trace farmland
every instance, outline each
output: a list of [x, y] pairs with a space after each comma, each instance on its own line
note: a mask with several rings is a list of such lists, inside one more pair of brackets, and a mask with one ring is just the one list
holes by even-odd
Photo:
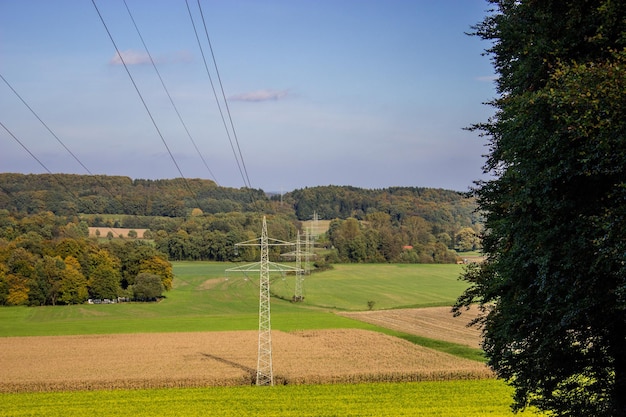
[[[0, 339], [0, 392], [41, 391], [59, 391], [97, 389], [251, 385], [254, 380], [256, 369], [256, 332], [252, 331], [225, 332], [163, 333], [115, 335], [24, 337]], [[482, 363], [456, 357], [377, 332], [354, 329], [337, 329], [287, 332], [273, 331], [273, 358], [276, 384], [301, 384], [351, 382], [449, 380], [489, 378], [493, 376]]]
[[[120, 405], [128, 412], [131, 393], [137, 393], [139, 400], [158, 397], [159, 411], [142, 408], [136, 415], [204, 415], [207, 398], [222, 396], [219, 404], [212, 403], [211, 415], [255, 415], [260, 408], [270, 413], [268, 398], [274, 395], [280, 410], [271, 410], [272, 415], [385, 415], [379, 407], [384, 407], [390, 415], [416, 415], [416, 407], [434, 412], [419, 415], [508, 415], [509, 392], [504, 385], [489, 378], [490, 373], [481, 362], [464, 359], [384, 334], [400, 335], [400, 327], [386, 331], [380, 325], [337, 315], [337, 310], [350, 313], [366, 309], [367, 300], [377, 300], [376, 307], [426, 306], [451, 304], [458, 293], [458, 266], [405, 265], [344, 266], [307, 278], [305, 302], [295, 304], [276, 297], [272, 301], [272, 316], [274, 351], [274, 371], [277, 383], [289, 385], [272, 388], [260, 403], [253, 388], [231, 387], [224, 391], [218, 385], [250, 385], [256, 364], [256, 339], [258, 288], [253, 277], [225, 275], [223, 263], [175, 263], [174, 288], [162, 302], [149, 304], [89, 305], [33, 308], [20, 307], [0, 309], [0, 370], [0, 388], [3, 402], [10, 405], [0, 415], [39, 415], [44, 404], [47, 415], [85, 415], [71, 407], [74, 401], [89, 410], [90, 401]], [[276, 277], [272, 285], [279, 296], [289, 295], [291, 277]], [[293, 404], [293, 398], [303, 392], [327, 404], [310, 404], [310, 397]], [[437, 401], [451, 404], [451, 396], [460, 402], [446, 413]], [[371, 381], [428, 381], [443, 381], [431, 384], [402, 382], [379, 384]], [[432, 390], [427, 399], [418, 398], [415, 393], [428, 387]], [[317, 291], [327, 294], [338, 293], [328, 305]], [[179, 399], [186, 396], [197, 410]], [[243, 401], [235, 405], [231, 401], [240, 395]], [[436, 399], [436, 395], [450, 395], [446, 400]], [[436, 394], [450, 389], [456, 394]], [[366, 381], [370, 384], [340, 385]], [[496, 394], [485, 398], [491, 388]], [[444, 314], [441, 320], [449, 320], [449, 314]]]
[[338, 313], [342, 316], [352, 318], [376, 325], [420, 336], [437, 339], [464, 345], [478, 349], [480, 345], [481, 333], [477, 327], [468, 327], [469, 322], [478, 316], [479, 311], [476, 307], [466, 311], [459, 317], [453, 317], [450, 313], [450, 307], [431, 307], [416, 309], [400, 309], [376, 311], [350, 312]]
[[[173, 290], [167, 293], [165, 299], [158, 303], [132, 303], [113, 305], [79, 305], [36, 307], [17, 307], [0, 309], [0, 336], [20, 336], [200, 331], [255, 330], [258, 325], [258, 275], [247, 277], [239, 273], [226, 274], [225, 270], [234, 264], [211, 262], [174, 262], [175, 277]], [[371, 329], [373, 326], [337, 315], [335, 311], [361, 311], [367, 309], [367, 301], [375, 301], [375, 310], [408, 307], [450, 306], [465, 287], [457, 278], [462, 269], [460, 265], [402, 265], [386, 264], [356, 265], [337, 265], [334, 269], [310, 275], [304, 282], [304, 302], [295, 304], [289, 302], [294, 290], [293, 276], [273, 277], [272, 292], [279, 297], [272, 300], [272, 328], [287, 331], [304, 329], [357, 328]]]
[[[417, 416], [426, 417], [451, 417], [514, 416], [509, 407], [511, 391], [503, 382], [493, 380], [461, 381], [402, 383], [336, 384], [332, 385], [291, 385], [268, 388], [248, 387], [229, 387], [135, 390], [117, 390], [16, 394], [4, 394], [0, 415], [18, 417], [45, 415], [51, 417], [70, 415], [76, 417], [100, 415], [165, 416], [198, 416], [243, 417], [265, 415], [284, 417], [370, 416], [383, 417]], [[517, 415], [536, 415], [529, 412]]]

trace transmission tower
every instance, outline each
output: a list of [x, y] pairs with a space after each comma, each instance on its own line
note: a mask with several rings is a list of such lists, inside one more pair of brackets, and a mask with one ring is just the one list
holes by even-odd
[[298, 269], [269, 261], [269, 246], [280, 246], [295, 245], [292, 243], [268, 238], [266, 219], [264, 215], [262, 226], [262, 231], [260, 239], [256, 239], [249, 241], [238, 243], [234, 246], [260, 246], [261, 252], [261, 258], [260, 262], [239, 267], [231, 268], [226, 270], [227, 272], [236, 271], [248, 272], [253, 271], [260, 271], [259, 294], [259, 323], [256, 386], [273, 386], [272, 347], [271, 332], [270, 295], [270, 271], [298, 271]]
[[297, 267], [296, 275], [295, 288], [293, 300], [294, 302], [298, 302], [303, 300], [302, 288], [303, 274], [304, 272], [301, 267], [302, 262], [301, 261], [301, 246], [300, 233], [299, 230], [297, 234], [296, 247], [296, 269]]
[[257, 385], [273, 385], [272, 349], [271, 334], [270, 293], [269, 270], [269, 248], [266, 221], [264, 216], [261, 237], [261, 249], [259, 309], [258, 357], [257, 364]]
[[315, 243], [315, 236], [311, 233], [310, 229], [305, 231], [305, 275], [310, 275], [311, 271], [310, 262], [310, 258], [311, 256], [315, 257], [316, 255], [312, 251], [314, 247]]
[[[303, 292], [303, 283], [306, 276], [310, 275], [310, 257], [316, 255], [310, 251], [314, 243], [314, 238], [308, 229], [305, 231], [304, 244], [305, 248], [302, 251], [302, 246], [303, 242], [298, 231], [296, 245], [296, 249], [295, 253], [285, 254], [295, 256], [296, 260], [296, 276], [295, 289], [293, 299], [294, 302], [299, 302], [304, 299]], [[304, 269], [302, 266], [302, 257], [304, 254]]]
[[313, 219], [313, 225], [312, 229], [314, 230], [313, 235], [316, 236], [319, 234], [319, 216], [317, 212], [315, 211], [314, 210]]

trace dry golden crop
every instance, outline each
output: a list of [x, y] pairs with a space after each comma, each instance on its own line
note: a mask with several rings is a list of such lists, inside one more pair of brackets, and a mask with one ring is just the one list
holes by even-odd
[[344, 316], [379, 326], [433, 339], [442, 340], [454, 343], [461, 344], [480, 349], [481, 331], [475, 327], [468, 327], [468, 323], [478, 316], [478, 308], [474, 307], [467, 311], [463, 311], [462, 315], [458, 317], [453, 317], [450, 307], [434, 307], [432, 308], [404, 309], [338, 313]]
[[[216, 332], [20, 337], [0, 338], [0, 392], [79, 390], [100, 389], [248, 385], [254, 382], [257, 356], [257, 331], [241, 331], [237, 332]], [[409, 342], [376, 332], [351, 329], [272, 333], [274, 374], [276, 383], [294, 384], [381, 381], [409, 381], [486, 378], [493, 376], [485, 365], [414, 345]]]

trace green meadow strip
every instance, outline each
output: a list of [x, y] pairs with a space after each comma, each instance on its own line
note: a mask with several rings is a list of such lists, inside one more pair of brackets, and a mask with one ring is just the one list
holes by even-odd
[[[501, 381], [494, 380], [410, 383], [387, 383], [283, 386], [267, 387], [195, 388], [140, 390], [92, 391], [51, 393], [0, 394], [0, 416], [71, 416], [75, 417], [95, 416], [131, 415], [135, 417], [150, 416], [229, 416], [240, 417], [266, 415], [277, 417], [374, 416], [471, 417], [488, 416], [514, 416], [509, 408], [512, 390]], [[526, 412], [517, 415], [536, 415]]]
[[482, 362], [487, 361], [482, 350], [458, 344], [419, 336], [395, 331], [382, 328], [378, 328], [380, 332], [401, 338], [421, 346], [436, 350], [466, 359]]

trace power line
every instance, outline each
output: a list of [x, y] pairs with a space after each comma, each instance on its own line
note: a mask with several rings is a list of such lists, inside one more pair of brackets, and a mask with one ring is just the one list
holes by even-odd
[[[66, 145], [63, 142], [50, 128], [28, 104], [23, 98], [12, 86], [0, 73], [0, 77], [5, 83], [30, 111], [57, 141], [90, 175], [94, 175]], [[25, 146], [20, 143], [23, 147]], [[31, 152], [31, 156], [33, 156]]]
[[39, 163], [39, 165], [43, 167], [45, 171], [52, 175], [55, 175], [48, 169], [46, 165], [33, 154], [28, 147], [27, 147], [1, 122], [0, 121], [0, 126], [2, 126], [5, 130], [23, 149], [34, 159]]
[[[46, 165], [21, 141], [0, 121], [0, 126], [29, 154], [33, 159], [39, 163], [39, 165], [55, 179], [79, 205], [77, 206], [80, 207], [81, 200], [60, 177], [59, 175], [52, 173], [50, 169]], [[112, 196], [112, 193], [107, 189], [107, 190]], [[3, 188], [5, 192], [9, 191]], [[93, 176], [99, 181], [97, 177]], [[55, 133], [51, 132], [53, 135]]]
[[[59, 175], [52, 173], [50, 169], [21, 141], [0, 121], [0, 126], [5, 129], [10, 136], [47, 172], [64, 188], [71, 197], [75, 199], [78, 204], [77, 207], [80, 207], [81, 203], [80, 197], [73, 192], [64, 182]], [[123, 207], [124, 202], [113, 194], [113, 193], [96, 175], [92, 174], [89, 170], [63, 143], [58, 137], [26, 102], [21, 97], [10, 85], [0, 74], [0, 76], [11, 89], [16, 94], [35, 116], [62, 145], [98, 183], [114, 200], [118, 200]], [[8, 194], [11, 194], [7, 189], [1, 188]], [[112, 231], [111, 227], [108, 228]]]
[[245, 164], [245, 163], [234, 125], [227, 99], [224, 90], [223, 85], [220, 74], [217, 64], [213, 48], [210, 39], [200, 0], [197, 1], [201, 16], [205, 33], [210, 50], [216, 73], [227, 112], [233, 134], [237, 147], [247, 182], [249, 188], [252, 188], [251, 184]]
[[217, 185], [219, 186], [218, 182], [200, 151], [189, 130], [172, 98], [171, 94], [166, 86], [164, 81], [147, 46], [135, 20], [127, 4], [126, 0], [124, 0], [124, 4], [131, 20], [148, 56], [166, 94], [171, 104], [186, 132], [195, 149], [209, 173]]
[[[89, 169], [65, 144], [43, 120], [35, 111], [0, 73], [0, 77], [5, 83], [47, 130], [68, 153], [84, 168], [87, 173], [91, 175], [94, 179], [113, 199], [117, 201], [124, 207], [124, 202], [111, 191], [106, 184], [102, 182], [98, 176], [92, 173]], [[9, 132], [14, 139], [50, 174], [54, 175], [43, 164], [31, 151], [10, 132]], [[56, 177], [59, 182], [69, 191], [69, 189]], [[81, 201], [78, 197], [74, 196], [79, 202]], [[5, 126], [5, 130], [9, 130]]]
[[117, 55], [122, 63], [126, 72], [130, 79], [135, 89], [159, 136], [168, 153], [179, 173], [186, 187], [196, 202], [196, 206], [200, 206], [195, 193], [191, 188], [178, 163], [177, 162], [157, 124], [132, 75], [105, 21], [95, 1], [95, 0], [91, 1], [116, 51]]
[[186, 5], [194, 32], [203, 61], [206, 72], [209, 79], [210, 83], [222, 121], [224, 127], [236, 162], [241, 176], [245, 186], [249, 188], [252, 188], [246, 172], [244, 174], [244, 168], [242, 168], [243, 162], [238, 156], [230, 133], [218, 95], [209, 69], [203, 47], [202, 46], [189, 4], [188, 0], [185, 0]]

